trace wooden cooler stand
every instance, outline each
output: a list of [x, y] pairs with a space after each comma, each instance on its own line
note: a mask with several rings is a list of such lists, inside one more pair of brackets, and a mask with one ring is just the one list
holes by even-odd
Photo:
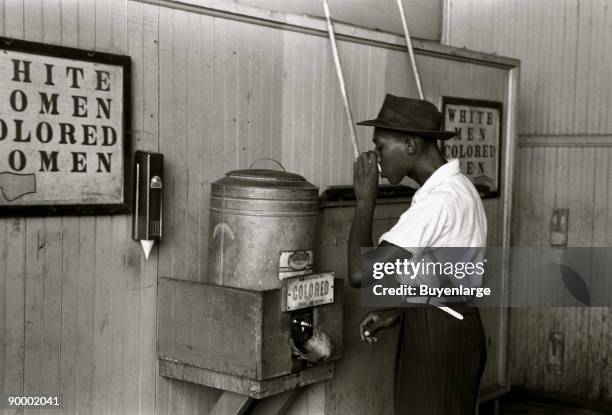
[[313, 326], [329, 335], [333, 346], [332, 355], [321, 363], [308, 367], [298, 367], [289, 342], [292, 312], [283, 311], [285, 288], [262, 291], [255, 291], [204, 283], [168, 278], [159, 278], [158, 344], [159, 372], [163, 376], [228, 391], [223, 394], [216, 407], [218, 413], [240, 413], [240, 409], [251, 404], [253, 399], [261, 399], [277, 395], [278, 405], [285, 405], [296, 394], [288, 392], [303, 386], [333, 377], [334, 361], [342, 355], [342, 280], [336, 278], [333, 285], [334, 302], [312, 307]]

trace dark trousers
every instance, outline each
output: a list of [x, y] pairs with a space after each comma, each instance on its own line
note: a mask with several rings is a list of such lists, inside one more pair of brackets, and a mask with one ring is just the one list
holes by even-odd
[[432, 306], [405, 307], [401, 309], [400, 330], [396, 358], [394, 400], [396, 415], [474, 415], [475, 411], [480, 381], [486, 361], [486, 347], [484, 331], [478, 309], [464, 304], [449, 304], [449, 306], [464, 316], [464, 320], [458, 320], [447, 313]]

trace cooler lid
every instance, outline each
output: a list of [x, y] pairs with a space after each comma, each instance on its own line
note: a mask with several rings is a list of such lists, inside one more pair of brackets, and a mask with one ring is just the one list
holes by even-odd
[[234, 178], [243, 179], [249, 181], [263, 181], [280, 182], [278, 181], [287, 182], [306, 182], [305, 178], [297, 174], [278, 170], [258, 169], [246, 169], [242, 170], [234, 170], [226, 173], [226, 176]]
[[227, 186], [267, 188], [277, 188], [302, 189], [306, 190], [315, 189], [319, 189], [307, 181], [303, 176], [293, 173], [278, 170], [260, 169], [244, 169], [242, 170], [234, 170], [229, 172], [221, 179], [213, 184]]

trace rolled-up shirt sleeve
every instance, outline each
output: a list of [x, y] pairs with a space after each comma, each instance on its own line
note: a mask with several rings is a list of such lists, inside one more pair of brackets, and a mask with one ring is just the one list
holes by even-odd
[[386, 241], [392, 244], [405, 249], [413, 253], [416, 257], [420, 256], [424, 248], [435, 246], [437, 241], [443, 236], [448, 219], [449, 211], [443, 195], [433, 195], [415, 203], [401, 215], [397, 223], [388, 231], [379, 237], [379, 243]]

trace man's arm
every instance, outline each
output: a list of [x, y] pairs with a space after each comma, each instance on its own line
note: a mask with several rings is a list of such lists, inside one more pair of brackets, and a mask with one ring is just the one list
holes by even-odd
[[[412, 253], [395, 245], [383, 240], [378, 248], [369, 251], [360, 257], [361, 268], [357, 271], [360, 281], [361, 287], [366, 287], [372, 285], [375, 280], [372, 273], [365, 270], [373, 270], [375, 262], [384, 263], [394, 263], [398, 260], [410, 260], [412, 257]], [[400, 307], [390, 307], [380, 308], [366, 314], [360, 323], [360, 335], [362, 340], [372, 343], [379, 340], [375, 335], [378, 331], [395, 326], [399, 322], [400, 314]], [[382, 278], [392, 278], [392, 281], [385, 281], [392, 284], [397, 283], [397, 275], [388, 275]], [[367, 274], [363, 275], [364, 271]]]
[[[411, 253], [401, 248], [383, 241], [380, 247], [386, 247], [382, 249], [378, 248], [362, 256], [362, 248], [373, 247], [372, 234], [373, 220], [378, 184], [377, 158], [373, 151], [361, 154], [354, 164], [354, 186], [356, 205], [348, 243], [348, 278], [350, 286], [354, 288], [361, 288], [369, 286], [373, 283], [372, 275], [362, 275], [362, 269], [372, 269], [373, 262], [387, 262], [412, 257]], [[365, 263], [361, 264], [363, 259]]]
[[[376, 153], [371, 152], [361, 154], [354, 164], [354, 188], [356, 200], [356, 206], [349, 238], [348, 249], [348, 278], [350, 286], [354, 288], [360, 288], [368, 285], [368, 282], [373, 280], [371, 275], [365, 276], [367, 281], [363, 281], [362, 270], [362, 247], [372, 247], [372, 233], [373, 219], [378, 183], [378, 174]], [[374, 343], [377, 339], [374, 335], [377, 331], [395, 325], [399, 319], [399, 309], [395, 308], [373, 311], [363, 318], [359, 328], [362, 340]], [[367, 253], [365, 260], [368, 264], [363, 264], [369, 269], [368, 263], [380, 255], [380, 249], [375, 249], [379, 252]]]

